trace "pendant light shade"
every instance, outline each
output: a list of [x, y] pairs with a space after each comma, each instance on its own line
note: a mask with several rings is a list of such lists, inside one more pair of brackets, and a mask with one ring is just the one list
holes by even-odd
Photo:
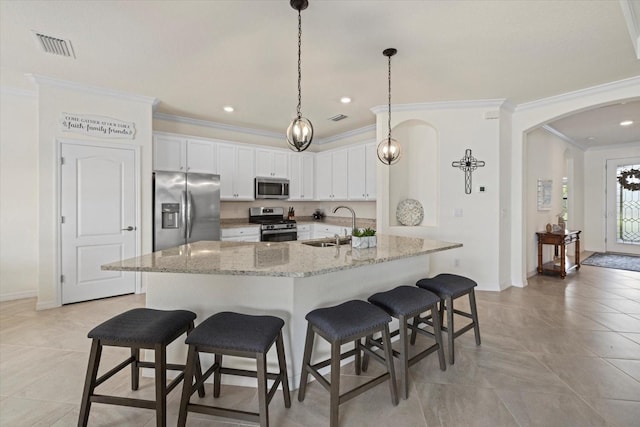
[[377, 149], [377, 155], [380, 161], [386, 165], [391, 165], [397, 162], [401, 155], [401, 149], [400, 145], [391, 135], [391, 57], [397, 53], [397, 50], [393, 48], [388, 48], [383, 51], [383, 55], [388, 58], [388, 134], [386, 138], [379, 142]]
[[313, 138], [313, 127], [310, 121], [301, 115], [301, 38], [302, 34], [301, 23], [301, 11], [308, 7], [308, 0], [290, 0], [290, 4], [292, 8], [298, 11], [298, 95], [297, 114], [296, 118], [292, 121], [287, 130], [287, 140], [291, 149], [300, 152], [305, 151], [311, 143]]

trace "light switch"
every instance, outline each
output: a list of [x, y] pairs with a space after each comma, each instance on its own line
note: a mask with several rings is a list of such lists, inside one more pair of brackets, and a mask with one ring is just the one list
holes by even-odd
[[461, 208], [454, 208], [454, 217], [462, 217], [463, 215], [463, 209]]

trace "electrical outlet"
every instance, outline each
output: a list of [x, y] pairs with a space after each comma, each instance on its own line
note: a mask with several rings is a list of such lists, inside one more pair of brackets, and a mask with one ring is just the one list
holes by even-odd
[[460, 265], [460, 260], [459, 258], [455, 258], [454, 261], [454, 267], [459, 267]]

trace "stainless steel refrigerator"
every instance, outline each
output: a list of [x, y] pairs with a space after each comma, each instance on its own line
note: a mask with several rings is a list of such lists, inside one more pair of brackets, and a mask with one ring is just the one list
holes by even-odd
[[153, 202], [154, 218], [153, 251], [157, 251], [187, 243], [203, 240], [220, 240], [220, 180], [218, 175], [195, 173], [163, 172], [156, 171], [153, 175], [154, 198]]

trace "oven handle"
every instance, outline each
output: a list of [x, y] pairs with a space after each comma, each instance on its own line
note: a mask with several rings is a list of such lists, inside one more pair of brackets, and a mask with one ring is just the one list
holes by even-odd
[[262, 235], [273, 235], [278, 234], [293, 233], [297, 233], [297, 229], [295, 228], [287, 228], [289, 229], [269, 230], [262, 230]]

